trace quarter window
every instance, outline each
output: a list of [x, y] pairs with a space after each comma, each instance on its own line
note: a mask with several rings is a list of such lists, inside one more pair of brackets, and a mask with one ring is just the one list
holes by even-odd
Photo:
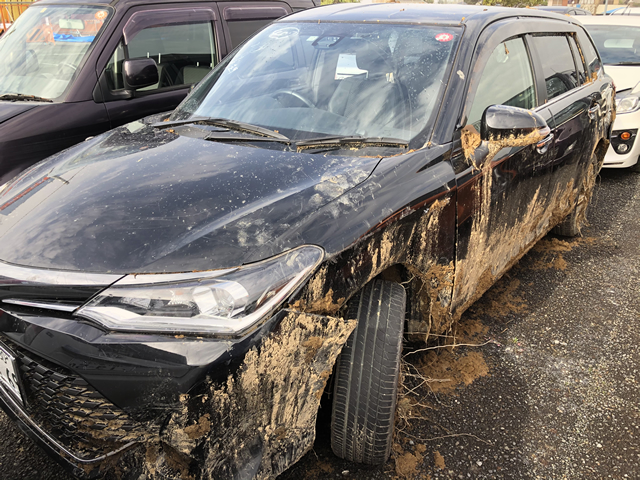
[[575, 40], [573, 36], [569, 36], [569, 42], [571, 46], [574, 56], [578, 70], [578, 79], [580, 84], [584, 84], [586, 80], [586, 72], [585, 65]]
[[532, 70], [528, 54], [522, 38], [515, 38], [499, 44], [492, 53], [483, 71], [469, 115], [468, 124], [472, 124], [479, 130], [482, 115], [486, 108], [493, 105], [506, 105], [529, 109], [536, 107], [536, 100]]
[[565, 35], [557, 35], [553, 36], [535, 36], [531, 38], [531, 42], [539, 54], [541, 58], [547, 93], [547, 99], [550, 100], [569, 91], [578, 86], [577, 74], [573, 56], [569, 46], [568, 40]]

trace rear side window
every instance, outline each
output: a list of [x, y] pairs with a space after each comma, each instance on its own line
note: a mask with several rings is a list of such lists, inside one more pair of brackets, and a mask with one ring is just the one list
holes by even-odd
[[243, 4], [235, 3], [228, 5], [223, 8], [223, 16], [226, 22], [227, 27], [232, 50], [250, 36], [273, 21], [290, 13], [280, 4], [263, 2], [263, 5], [251, 4]]
[[515, 38], [499, 44], [492, 53], [482, 73], [468, 119], [468, 124], [472, 124], [479, 130], [482, 115], [486, 108], [493, 105], [506, 105], [529, 109], [536, 107], [536, 100], [532, 70], [527, 50], [521, 37]]
[[553, 36], [537, 36], [531, 37], [531, 42], [533, 46], [539, 54], [542, 63], [543, 71], [547, 93], [547, 99], [550, 100], [565, 93], [578, 86], [577, 74], [573, 56], [566, 35], [555, 35]]
[[261, 19], [257, 20], [253, 20], [231, 21], [227, 23], [231, 40], [231, 48], [234, 48], [254, 33], [273, 21], [273, 19]]

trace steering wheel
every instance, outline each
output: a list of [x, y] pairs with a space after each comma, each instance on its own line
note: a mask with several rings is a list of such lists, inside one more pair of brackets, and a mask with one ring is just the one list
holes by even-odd
[[316, 106], [311, 101], [299, 93], [291, 90], [285, 89], [281, 90], [279, 90], [275, 92], [270, 96], [275, 97], [276, 97], [280, 94], [286, 94], [291, 96], [297, 99], [303, 103], [309, 108], [313, 108]]

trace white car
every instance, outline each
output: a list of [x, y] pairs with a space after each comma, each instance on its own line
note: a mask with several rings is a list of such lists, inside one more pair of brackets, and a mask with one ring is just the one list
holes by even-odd
[[605, 158], [603, 167], [614, 168], [631, 168], [640, 173], [640, 141], [636, 141], [640, 124], [640, 16], [626, 15], [608, 16], [588, 16], [580, 17], [579, 21], [585, 26], [591, 35], [599, 51], [607, 73], [614, 79], [617, 93], [616, 97], [617, 115], [614, 123], [610, 146]]

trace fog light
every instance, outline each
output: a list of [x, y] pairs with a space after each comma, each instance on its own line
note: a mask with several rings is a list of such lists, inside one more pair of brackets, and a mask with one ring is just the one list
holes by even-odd
[[626, 153], [629, 149], [629, 146], [625, 144], [620, 144], [619, 146], [618, 144], [617, 151], [618, 153], [622, 154]]
[[623, 139], [621, 140], [626, 141], [630, 139], [631, 137], [631, 133], [629, 132], [624, 132], [620, 134], [620, 139]]

